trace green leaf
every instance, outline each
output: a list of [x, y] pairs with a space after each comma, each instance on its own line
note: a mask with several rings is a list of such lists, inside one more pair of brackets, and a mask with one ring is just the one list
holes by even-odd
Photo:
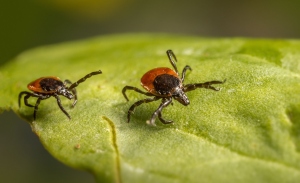
[[[12, 110], [28, 121], [44, 146], [51, 154], [62, 162], [72, 167], [86, 170], [94, 174], [98, 182], [222, 182], [298, 182], [300, 178], [300, 40], [226, 39], [207, 39], [192, 37], [142, 34], [138, 35], [120, 35], [100, 37], [81, 41], [41, 47], [25, 52], [12, 61], [1, 67], [0, 78], [0, 110]], [[175, 101], [163, 111], [164, 118], [174, 120], [174, 124], [165, 125], [156, 120], [157, 127], [149, 126], [146, 122], [159, 105], [160, 101], [144, 104], [136, 108], [130, 123], [126, 123], [128, 109], [133, 103], [147, 97], [133, 91], [126, 92], [130, 100], [126, 102], [120, 90], [126, 85], [142, 88], [139, 83], [142, 75], [147, 71], [156, 67], [171, 67], [165, 52], [172, 48], [178, 59], [177, 66], [180, 72], [185, 65], [190, 65], [193, 70], [187, 72], [185, 83], [197, 83], [214, 80], [228, 80], [223, 84], [214, 86], [222, 89], [217, 92], [205, 89], [198, 89], [187, 93], [191, 104], [186, 107]], [[62, 104], [71, 116], [71, 121], [60, 110], [54, 98], [41, 101], [37, 115], [37, 119], [33, 122], [33, 109], [22, 104], [19, 109], [17, 99], [19, 92], [27, 90], [26, 84], [42, 76], [59, 76], [62, 80], [69, 79], [74, 82], [88, 73], [100, 69], [104, 72], [100, 75], [93, 76], [77, 87], [79, 101], [75, 107], [71, 107], [72, 102], [62, 97]], [[37, 98], [30, 98], [29, 103], [34, 104]]]

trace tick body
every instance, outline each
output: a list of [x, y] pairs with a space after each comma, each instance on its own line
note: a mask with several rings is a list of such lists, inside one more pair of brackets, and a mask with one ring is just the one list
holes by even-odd
[[[20, 92], [18, 100], [19, 104], [19, 108], [21, 105], [21, 100], [23, 95], [25, 95], [24, 100], [25, 105], [29, 107], [34, 107], [34, 111], [33, 115], [35, 121], [36, 116], [38, 109], [38, 107], [41, 101], [49, 98], [52, 96], [56, 98], [57, 102], [58, 105], [62, 112], [70, 119], [71, 119], [70, 115], [68, 114], [61, 104], [61, 101], [59, 95], [61, 95], [69, 99], [69, 100], [74, 99], [72, 106], [74, 107], [76, 105], [77, 101], [77, 94], [76, 87], [87, 79], [95, 75], [101, 74], [103, 72], [100, 70], [98, 71], [92, 72], [88, 74], [84, 77], [78, 80], [77, 82], [73, 83], [69, 80], [61, 81], [58, 77], [52, 76], [46, 77], [42, 77], [28, 84], [27, 87], [32, 92], [24, 91]], [[30, 98], [31, 97], [36, 97], [37, 99], [36, 103], [34, 106], [28, 103], [28, 98]]]
[[185, 76], [187, 70], [192, 70], [190, 66], [186, 65], [183, 70], [180, 78], [179, 73], [176, 65], [177, 59], [172, 50], [168, 50], [167, 55], [172, 66], [173, 66], [174, 70], [166, 67], [162, 67], [153, 69], [147, 72], [142, 76], [141, 81], [141, 85], [146, 91], [146, 92], [139, 89], [135, 87], [129, 86], [125, 86], [122, 91], [123, 95], [128, 102], [129, 100], [126, 94], [126, 90], [133, 90], [137, 92], [151, 97], [136, 102], [129, 108], [127, 116], [127, 121], [130, 122], [130, 117], [136, 107], [144, 103], [152, 102], [161, 99], [162, 103], [160, 105], [152, 115], [151, 119], [146, 122], [154, 126], [156, 117], [158, 117], [161, 122], [165, 124], [174, 123], [170, 120], [165, 120], [162, 116], [162, 110], [170, 104], [171, 104], [173, 99], [177, 100], [179, 102], [183, 105], [186, 106], [190, 104], [190, 102], [186, 94], [186, 92], [194, 90], [198, 88], [205, 88], [214, 90], [219, 92], [219, 89], [212, 86], [212, 84], [222, 84], [226, 81], [211, 81], [203, 83], [188, 84], [186, 85], [183, 84]]

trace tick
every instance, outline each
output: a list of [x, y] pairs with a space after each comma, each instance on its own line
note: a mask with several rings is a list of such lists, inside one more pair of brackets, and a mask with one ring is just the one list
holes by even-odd
[[[59, 95], [61, 95], [69, 99], [74, 99], [72, 106], [73, 107], [76, 105], [77, 101], [77, 96], [76, 87], [87, 79], [95, 75], [101, 74], [103, 72], [100, 70], [98, 71], [92, 72], [88, 74], [74, 83], [73, 83], [69, 80], [65, 80], [63, 83], [58, 77], [52, 76], [46, 77], [42, 77], [32, 82], [27, 85], [27, 88], [33, 92], [24, 91], [20, 92], [18, 100], [19, 104], [19, 108], [21, 105], [21, 99], [23, 95], [25, 95], [24, 100], [25, 105], [29, 107], [34, 107], [34, 111], [33, 115], [35, 121], [36, 116], [38, 109], [38, 107], [41, 101], [49, 98], [52, 96], [56, 98], [57, 102], [58, 105], [62, 112], [70, 119], [72, 118], [70, 116], [63, 107], [61, 103], [61, 101]], [[34, 106], [28, 103], [28, 98], [30, 98], [31, 97], [35, 97], [38, 99], [37, 100]]]
[[202, 83], [188, 84], [184, 85], [183, 83], [185, 78], [186, 70], [192, 70], [190, 66], [186, 65], [183, 69], [181, 77], [179, 75], [176, 64], [177, 60], [175, 55], [172, 50], [167, 50], [167, 55], [172, 66], [173, 66], [174, 70], [166, 67], [161, 67], [153, 69], [147, 72], [142, 76], [141, 81], [141, 85], [147, 92], [143, 91], [138, 88], [131, 86], [125, 86], [122, 91], [123, 95], [128, 102], [129, 100], [126, 94], [126, 90], [133, 90], [136, 92], [143, 94], [147, 96], [152, 96], [151, 98], [147, 98], [136, 102], [129, 108], [127, 116], [127, 122], [129, 122], [131, 115], [134, 111], [134, 109], [144, 103], [149, 103], [161, 99], [161, 103], [152, 115], [150, 119], [147, 123], [155, 126], [155, 122], [156, 116], [163, 124], [169, 124], [174, 122], [171, 120], [165, 120], [162, 116], [162, 110], [170, 104], [172, 104], [172, 99], [174, 99], [181, 103], [182, 105], [186, 106], [190, 104], [190, 102], [186, 94], [188, 92], [194, 90], [198, 88], [203, 88], [210, 89], [215, 91], [219, 91], [219, 89], [212, 86], [214, 84], [222, 84], [227, 80], [221, 81], [210, 81]]

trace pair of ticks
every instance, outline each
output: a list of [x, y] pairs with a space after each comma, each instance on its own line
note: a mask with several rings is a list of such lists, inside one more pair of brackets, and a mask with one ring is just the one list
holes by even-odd
[[[177, 60], [172, 50], [167, 50], [167, 55], [172, 66], [173, 66], [174, 70], [166, 67], [161, 67], [150, 70], [143, 75], [141, 79], [141, 85], [146, 91], [146, 92], [131, 86], [125, 86], [122, 91], [123, 95], [128, 102], [129, 100], [126, 94], [126, 90], [133, 90], [144, 95], [153, 97], [137, 101], [129, 108], [127, 116], [128, 123], [130, 121], [130, 117], [136, 107], [144, 103], [149, 103], [161, 99], [162, 102], [152, 115], [149, 121], [147, 121], [148, 124], [155, 125], [156, 116], [164, 124], [174, 123], [170, 120], [165, 120], [162, 116], [162, 110], [170, 104], [172, 104], [172, 99], [176, 100], [186, 107], [190, 102], [185, 93], [200, 88], [210, 89], [215, 91], [219, 91], [219, 89], [212, 86], [212, 84], [222, 84], [227, 80], [221, 81], [211, 81], [203, 83], [187, 84], [183, 84], [187, 70], [192, 70], [190, 66], [186, 65], [183, 70], [180, 77], [176, 64]], [[27, 88], [33, 92], [24, 91], [19, 93], [19, 106], [20, 108], [22, 95], [25, 95], [24, 100], [25, 105], [29, 107], [34, 107], [34, 111], [33, 116], [35, 121], [39, 105], [41, 101], [49, 98], [52, 96], [56, 98], [58, 106], [65, 115], [70, 119], [72, 118], [63, 107], [60, 100], [59, 95], [61, 95], [69, 99], [74, 99], [72, 106], [73, 108], [77, 102], [77, 96], [76, 87], [87, 79], [95, 75], [101, 74], [102, 70], [99, 70], [88, 74], [74, 83], [69, 80], [62, 81], [57, 77], [42, 77], [28, 84]], [[34, 106], [28, 103], [28, 98], [36, 96], [37, 100]]]

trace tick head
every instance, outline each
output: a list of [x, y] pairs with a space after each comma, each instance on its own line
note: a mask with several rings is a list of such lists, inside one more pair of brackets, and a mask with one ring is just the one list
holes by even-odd
[[74, 97], [74, 96], [67, 88], [63, 87], [59, 89], [58, 92], [59, 95], [62, 95], [69, 99], [73, 99]]
[[180, 87], [176, 87], [175, 90], [172, 95], [174, 99], [181, 103], [181, 104], [185, 106], [189, 105], [190, 102], [188, 98], [184, 92]]

